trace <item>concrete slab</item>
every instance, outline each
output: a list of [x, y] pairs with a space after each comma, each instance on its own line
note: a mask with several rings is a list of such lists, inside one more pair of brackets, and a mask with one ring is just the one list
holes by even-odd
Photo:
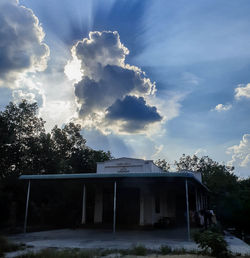
[[[83, 248], [90, 249], [94, 248], [117, 249], [126, 249], [130, 248], [134, 245], [140, 244], [145, 246], [147, 249], [158, 250], [163, 245], [167, 245], [175, 249], [185, 248], [187, 250], [198, 250], [197, 244], [191, 241], [189, 242], [179, 236], [186, 236], [184, 235], [182, 229], [182, 235], [175, 228], [175, 234], [171, 239], [171, 232], [166, 230], [132, 231], [119, 231], [114, 235], [111, 230], [77, 229], [76, 230], [70, 229], [64, 229], [58, 230], [36, 232], [16, 235], [9, 237], [13, 242], [22, 243], [33, 246], [38, 249], [51, 247], [62, 248]], [[225, 238], [229, 245], [230, 250], [235, 253], [250, 254], [250, 246], [239, 239], [228, 234]]]
[[236, 254], [238, 253], [244, 255], [250, 255], [250, 246], [246, 243], [240, 239], [228, 233], [226, 233], [225, 238], [226, 242], [227, 240], [229, 250], [233, 253]]
[[184, 241], [182, 237], [180, 242], [178, 239], [178, 232], [175, 232], [175, 236], [172, 241], [171, 239], [165, 240], [169, 237], [169, 233], [163, 230], [145, 231], [119, 231], [113, 234], [111, 230], [99, 230], [79, 229], [75, 230], [69, 229], [64, 229], [58, 230], [36, 232], [16, 235], [9, 238], [13, 241], [25, 243], [25, 244], [40, 247], [79, 248], [110, 248], [125, 249], [129, 248], [133, 245], [138, 244], [142, 244], [151, 249], [158, 249], [162, 245], [169, 243], [179, 248], [183, 248], [192, 249], [197, 247], [193, 242]]

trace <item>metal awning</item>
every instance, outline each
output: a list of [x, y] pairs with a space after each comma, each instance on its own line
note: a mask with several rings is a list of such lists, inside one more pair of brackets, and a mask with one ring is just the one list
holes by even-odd
[[207, 187], [201, 182], [196, 178], [192, 172], [156, 172], [152, 173], [138, 172], [137, 173], [133, 172], [124, 172], [120, 173], [92, 173], [70, 174], [54, 174], [32, 175], [22, 175], [18, 178], [21, 180], [68, 180], [81, 179], [92, 180], [111, 179], [111, 180], [136, 178], [139, 179], [147, 179], [145, 180], [154, 179], [165, 179], [182, 179], [190, 179], [196, 183], [202, 186], [205, 190], [209, 191]]

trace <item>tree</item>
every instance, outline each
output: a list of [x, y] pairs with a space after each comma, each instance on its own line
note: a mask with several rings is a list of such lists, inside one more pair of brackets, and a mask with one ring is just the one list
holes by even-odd
[[110, 160], [112, 157], [109, 151], [107, 152], [100, 150], [97, 151], [90, 148], [85, 145], [86, 141], [81, 134], [81, 126], [70, 123], [61, 129], [56, 126], [52, 129], [52, 133], [51, 135], [53, 143], [54, 152], [56, 153], [56, 157], [58, 161], [57, 173], [91, 173], [96, 172], [96, 163], [108, 160]]
[[159, 159], [155, 161], [155, 164], [159, 167], [165, 172], [169, 172], [170, 168], [170, 164], [164, 159], [160, 160], [162, 159]]
[[19, 104], [17, 105], [11, 102], [4, 111], [0, 112], [1, 141], [1, 154], [0, 162], [4, 169], [1, 169], [1, 177], [5, 177], [9, 175], [19, 175], [25, 171], [30, 167], [33, 160], [31, 149], [32, 149], [39, 139], [40, 135], [45, 132], [44, 126], [44, 122], [42, 118], [37, 117], [37, 113], [38, 107], [36, 103], [28, 103], [25, 99]]
[[208, 187], [211, 192], [210, 197], [210, 204], [215, 211], [219, 219], [226, 225], [236, 225], [237, 221], [237, 215], [239, 211], [240, 203], [238, 196], [239, 190], [238, 177], [233, 173], [234, 167], [227, 166], [223, 164], [220, 164], [207, 156], [204, 156], [200, 158], [195, 155], [191, 156], [183, 154], [179, 161], [174, 161], [178, 171], [186, 170], [195, 171], [199, 171], [202, 175], [203, 183]]
[[[213, 192], [222, 191], [226, 188], [230, 188], [234, 186], [237, 181], [237, 176], [233, 174], [234, 167], [223, 165], [225, 164], [220, 164], [207, 156], [199, 157], [195, 155], [191, 156], [183, 154], [179, 161], [175, 161], [175, 165], [178, 171], [184, 171], [182, 170], [191, 171], [196, 171], [201, 172], [203, 181]], [[223, 182], [223, 185], [220, 184]]]

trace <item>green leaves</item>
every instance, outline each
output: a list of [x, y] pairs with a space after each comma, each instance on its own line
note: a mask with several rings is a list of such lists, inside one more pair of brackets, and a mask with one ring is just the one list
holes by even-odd
[[81, 126], [73, 123], [66, 124], [62, 129], [56, 126], [52, 129], [51, 133], [46, 133], [44, 126], [45, 122], [42, 118], [38, 117], [38, 107], [36, 103], [28, 103], [25, 99], [19, 104], [10, 103], [3, 112], [0, 112], [0, 162], [1, 168], [0, 175], [0, 179], [11, 175], [18, 176], [22, 174], [62, 173], [78, 173], [95, 172], [96, 168], [96, 162], [107, 160], [112, 158], [110, 152], [96, 151], [86, 146], [86, 141], [81, 134]]
[[164, 159], [160, 160], [162, 159], [159, 159], [155, 161], [155, 164], [159, 167], [165, 172], [168, 172], [170, 169], [170, 164]]
[[197, 243], [199, 248], [200, 248], [206, 253], [211, 253], [211, 255], [219, 258], [228, 257], [229, 257], [229, 254], [227, 248], [227, 244], [222, 234], [217, 232], [214, 232], [210, 230], [205, 230], [207, 231], [200, 232], [196, 232], [193, 237], [194, 237], [195, 242]]

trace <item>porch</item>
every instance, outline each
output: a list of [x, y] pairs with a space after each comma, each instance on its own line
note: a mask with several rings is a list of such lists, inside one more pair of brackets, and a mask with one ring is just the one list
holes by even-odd
[[[78, 190], [78, 197], [72, 199], [68, 204], [69, 210], [74, 203], [79, 204], [74, 207], [76, 215], [74, 220], [79, 221], [78, 227], [110, 229], [115, 233], [117, 229], [150, 229], [163, 230], [165, 235], [167, 231], [173, 234], [171, 230], [180, 228], [182, 233], [179, 236], [185, 235], [188, 240], [190, 240], [190, 211], [195, 211], [206, 208], [208, 204], [207, 195], [207, 190], [203, 184], [194, 177], [192, 173], [187, 172], [183, 173], [132, 173], [110, 174], [103, 175], [97, 174], [31, 175], [22, 176], [19, 178], [28, 180], [28, 186], [24, 230], [26, 233], [28, 220], [30, 194], [38, 189], [47, 191], [50, 184], [55, 184], [60, 192], [60, 184], [71, 185]], [[62, 189], [61, 196], [63, 200], [63, 190]], [[33, 203], [37, 201], [33, 197]], [[65, 209], [65, 213], [69, 212]]]

